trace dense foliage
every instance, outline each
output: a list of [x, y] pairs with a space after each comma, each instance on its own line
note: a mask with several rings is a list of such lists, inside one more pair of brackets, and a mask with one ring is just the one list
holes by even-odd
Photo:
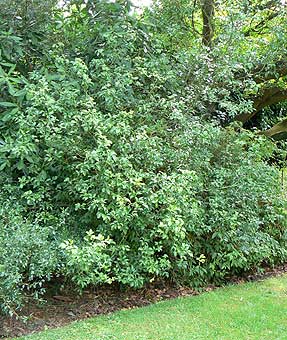
[[[36, 0], [31, 2], [1, 0], [8, 10], [1, 12], [0, 59], [0, 221], [0, 307], [3, 312], [15, 314], [29, 296], [40, 298], [47, 282], [61, 277], [62, 282], [72, 282], [75, 289], [81, 290], [88, 286], [114, 283], [137, 288], [148, 282], [161, 278], [198, 287], [211, 282], [219, 283], [233, 275], [260, 268], [264, 264], [274, 264], [287, 258], [286, 202], [281, 193], [279, 170], [266, 162], [277, 148], [272, 141], [244, 129], [237, 122], [224, 129], [218, 124], [253, 108], [240, 81], [232, 81], [233, 69], [228, 68], [231, 61], [218, 49], [212, 52], [191, 35], [189, 43], [183, 40], [180, 48], [175, 51], [168, 32], [163, 31], [164, 20], [170, 20], [168, 10], [160, 24], [157, 16], [165, 7], [146, 12], [142, 17], [131, 13], [129, 2], [71, 1], [59, 8], [52, 0], [48, 6]], [[226, 86], [215, 87], [214, 79], [227, 81]], [[181, 37], [181, 26], [173, 28], [177, 40]], [[11, 8], [17, 8], [17, 18]], [[194, 47], [189, 45], [194, 38]]]

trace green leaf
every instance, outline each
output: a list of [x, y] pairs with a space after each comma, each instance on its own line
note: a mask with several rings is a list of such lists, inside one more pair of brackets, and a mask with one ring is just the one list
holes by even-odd
[[5, 122], [9, 121], [15, 114], [16, 113], [19, 111], [18, 107], [15, 108], [11, 110], [5, 111], [2, 117], [1, 118], [2, 121]]
[[23, 89], [16, 91], [13, 96], [16, 97], [17, 97], [26, 96], [24, 95], [28, 92], [27, 91], [26, 89]]
[[17, 107], [17, 104], [16, 103], [8, 102], [0, 102], [0, 106], [5, 107]]
[[0, 62], [0, 66], [1, 65], [8, 67], [13, 67], [14, 65], [15, 64], [4, 62]]
[[20, 159], [18, 163], [17, 164], [17, 169], [19, 170], [23, 170], [25, 166], [23, 159]]
[[10, 77], [9, 80], [14, 82], [15, 83], [19, 84], [23, 84], [23, 80], [15, 77]]
[[0, 171], [4, 170], [7, 164], [8, 163], [4, 162], [0, 164]]

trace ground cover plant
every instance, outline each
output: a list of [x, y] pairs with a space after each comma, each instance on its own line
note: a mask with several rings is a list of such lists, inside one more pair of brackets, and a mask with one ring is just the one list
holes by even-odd
[[106, 339], [129, 340], [138, 339], [163, 340], [228, 339], [236, 339], [241, 340], [246, 339], [255, 340], [264, 339], [269, 340], [286, 339], [286, 333], [287, 329], [286, 320], [287, 299], [286, 294], [287, 280], [286, 275], [281, 277], [273, 278], [260, 282], [241, 284], [220, 289], [197, 296], [180, 298], [158, 303], [150, 306], [133, 310], [127, 310], [108, 315], [74, 323], [67, 327], [48, 331], [21, 338], [29, 340], [54, 339], [62, 340], [69, 339]]
[[[286, 196], [282, 194], [279, 168], [272, 163], [280, 163], [284, 141], [279, 146], [268, 137], [284, 133], [283, 113], [286, 88], [286, 20], [284, 4], [260, 2], [247, 8], [237, 1], [223, 14], [222, 3], [204, 2], [193, 7], [187, 1], [180, 2], [178, 18], [170, 31], [165, 29], [174, 17], [172, 2], [164, 1], [140, 15], [133, 12], [130, 1], [66, 1], [60, 5], [57, 1], [24, 1], [1, 0], [0, 47], [0, 303], [1, 312], [16, 316], [29, 297], [39, 299], [45, 291], [48, 282], [59, 282], [80, 292], [87, 287], [107, 284], [137, 288], [157, 279], [163, 279], [197, 288], [210, 283], [221, 284], [233, 276], [286, 261]], [[271, 131], [255, 132], [244, 123], [272, 104], [280, 105], [270, 122], [279, 124]], [[227, 54], [225, 42], [229, 33], [231, 48]], [[203, 32], [199, 40], [196, 32], [202, 23]], [[266, 41], [270, 42], [268, 58], [266, 58]], [[192, 35], [182, 37], [188, 26]], [[256, 10], [260, 10], [260, 17], [252, 20]], [[215, 33], [206, 32], [207, 26]]]

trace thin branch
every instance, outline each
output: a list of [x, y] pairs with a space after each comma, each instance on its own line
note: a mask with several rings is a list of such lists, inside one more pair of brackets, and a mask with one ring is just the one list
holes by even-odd
[[274, 63], [274, 64], [271, 68], [270, 65], [264, 64], [259, 64], [248, 73], [239, 73], [235, 74], [235, 78], [238, 80], [252, 79], [258, 84], [268, 81], [268, 80], [277, 79], [281, 77], [287, 76], [287, 55], [285, 58]]
[[244, 31], [244, 36], [247, 37], [251, 35], [252, 33], [256, 33], [258, 34], [262, 33], [262, 31], [270, 21], [279, 16], [280, 13], [278, 12], [273, 12], [275, 13], [271, 13], [270, 15], [263, 19], [252, 28], [251, 26], [245, 33]]

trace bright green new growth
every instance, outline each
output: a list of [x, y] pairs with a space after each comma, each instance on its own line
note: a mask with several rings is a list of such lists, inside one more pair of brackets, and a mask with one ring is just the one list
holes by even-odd
[[260, 282], [228, 287], [194, 297], [181, 298], [155, 304], [151, 306], [134, 310], [129, 310], [74, 323], [69, 326], [21, 338], [18, 340], [48, 340], [52, 339], [63, 340], [88, 340], [92, 339], [103, 340], [201, 340], [211, 339], [216, 340], [228, 340], [232, 339], [243, 340], [283, 340], [287, 339], [286, 311], [287, 305], [286, 291], [287, 287], [287, 278], [285, 277], [275, 278]]

